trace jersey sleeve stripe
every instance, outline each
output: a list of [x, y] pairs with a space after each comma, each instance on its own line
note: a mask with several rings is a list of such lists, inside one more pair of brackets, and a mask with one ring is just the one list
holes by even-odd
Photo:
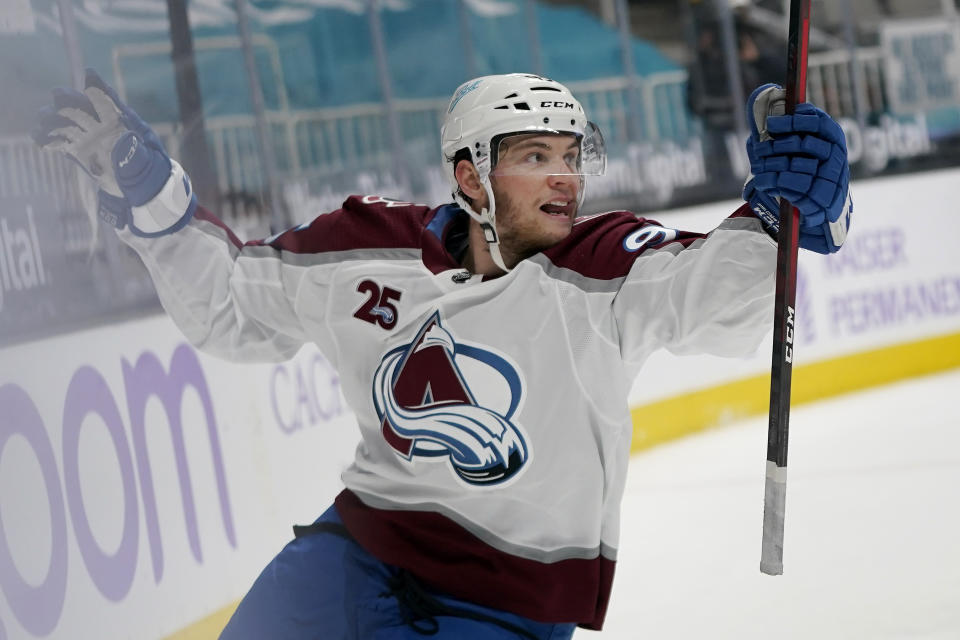
[[586, 292], [593, 293], [614, 293], [619, 290], [624, 280], [623, 276], [606, 279], [586, 276], [573, 269], [557, 265], [543, 254], [539, 254], [528, 260], [532, 263], [542, 268], [546, 275], [554, 279], [568, 283]]
[[264, 245], [248, 245], [244, 250], [244, 255], [248, 257], [261, 258], [276, 257], [282, 253], [284, 262], [291, 265], [304, 267], [334, 264], [353, 261], [420, 261], [421, 253], [420, 249], [406, 248], [381, 248], [331, 251], [320, 253], [292, 253]]

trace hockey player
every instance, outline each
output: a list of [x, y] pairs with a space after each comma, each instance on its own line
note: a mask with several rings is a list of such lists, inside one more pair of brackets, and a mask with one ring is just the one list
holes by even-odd
[[363, 435], [353, 463], [343, 474], [344, 490], [314, 524], [295, 528], [295, 537], [262, 572], [222, 633], [223, 639], [378, 638], [569, 638], [577, 627], [602, 628], [619, 545], [619, 512], [633, 431], [626, 401], [631, 382], [651, 351], [745, 355], [755, 350], [771, 320], [778, 196], [787, 196], [802, 212], [801, 245], [826, 254], [841, 246], [849, 221], [848, 170], [842, 130], [825, 112], [805, 103], [794, 116], [782, 116], [783, 90], [771, 85], [756, 90], [749, 101], [751, 176], [744, 191], [747, 202], [709, 234], [682, 232], [622, 211], [577, 218], [587, 175], [602, 173], [606, 156], [602, 137], [565, 85], [531, 74], [478, 77], [455, 90], [442, 129], [442, 150], [455, 202], [434, 208], [371, 196], [351, 196], [340, 208], [265, 240], [242, 243], [212, 213], [199, 206], [181, 166], [168, 157], [153, 131], [94, 73], [88, 72], [85, 91], [55, 90], [53, 107], [42, 115], [36, 139], [76, 160], [98, 182], [101, 214], [143, 258], [166, 310], [194, 346], [235, 361], [284, 361], [308, 341], [316, 344], [336, 368]]

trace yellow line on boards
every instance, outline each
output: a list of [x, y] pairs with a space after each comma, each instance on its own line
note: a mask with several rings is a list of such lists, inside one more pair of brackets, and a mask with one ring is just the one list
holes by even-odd
[[[794, 367], [792, 376], [791, 402], [793, 406], [908, 378], [932, 373], [960, 366], [960, 333], [956, 333], [849, 355]], [[742, 418], [763, 414], [769, 411], [770, 381], [769, 372], [759, 375], [668, 398], [631, 409], [633, 428], [632, 452], [637, 452], [667, 441]]]
[[239, 603], [238, 600], [198, 621], [183, 629], [163, 638], [163, 640], [215, 640], [226, 625]]

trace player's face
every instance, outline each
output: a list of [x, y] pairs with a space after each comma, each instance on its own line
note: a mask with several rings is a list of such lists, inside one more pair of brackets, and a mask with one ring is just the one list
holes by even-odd
[[573, 135], [531, 134], [507, 137], [500, 145], [497, 164], [491, 175], [496, 205], [497, 228], [501, 238], [502, 248], [521, 259], [548, 248], [562, 240], [570, 233], [577, 210], [578, 194], [581, 187], [581, 177], [578, 173], [579, 142]]

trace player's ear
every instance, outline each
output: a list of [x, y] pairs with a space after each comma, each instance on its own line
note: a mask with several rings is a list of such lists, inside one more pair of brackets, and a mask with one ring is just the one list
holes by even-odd
[[456, 164], [454, 172], [459, 185], [464, 194], [473, 201], [482, 200], [487, 195], [480, 181], [479, 174], [475, 166], [469, 160], [462, 160]]

